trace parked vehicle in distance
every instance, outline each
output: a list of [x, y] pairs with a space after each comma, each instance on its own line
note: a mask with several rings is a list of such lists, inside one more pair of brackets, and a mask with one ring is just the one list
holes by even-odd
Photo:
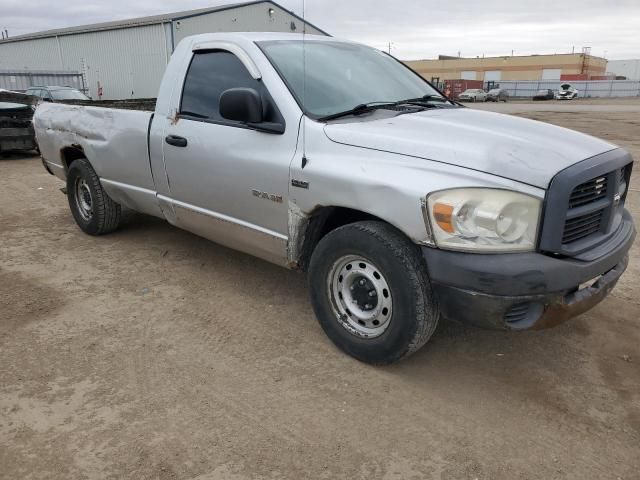
[[508, 103], [510, 96], [507, 90], [499, 88], [494, 88], [496, 89], [492, 89], [487, 93], [485, 101], [498, 102], [503, 102]]
[[5, 90], [0, 90], [0, 155], [5, 155], [15, 151], [20, 151], [37, 150], [32, 119], [35, 110], [28, 98], [22, 94]]
[[487, 92], [481, 89], [468, 89], [458, 96], [458, 101], [463, 102], [482, 102], [486, 101], [487, 97]]
[[548, 100], [552, 100], [555, 98], [555, 94], [553, 90], [551, 89], [541, 89], [537, 91], [537, 93], [533, 96], [533, 100], [538, 101]]
[[561, 100], [570, 100], [574, 99], [578, 97], [579, 91], [572, 85], [568, 83], [563, 83], [560, 87], [556, 95], [556, 99]]
[[[628, 253], [635, 238], [635, 226], [625, 206], [633, 162], [628, 152], [605, 141], [545, 123], [466, 108], [446, 99], [418, 74], [376, 49], [331, 37], [270, 33], [218, 33], [182, 39], [168, 64], [153, 112], [41, 103], [36, 110], [35, 127], [46, 168], [65, 182], [70, 210], [80, 229], [91, 235], [109, 234], [119, 227], [122, 206], [164, 219], [178, 227], [284, 267], [308, 272], [312, 307], [324, 331], [339, 348], [358, 359], [373, 364], [390, 364], [415, 352], [429, 340], [442, 316], [498, 329], [515, 331], [554, 326], [593, 307], [610, 293], [628, 265]], [[304, 52], [307, 68], [300, 67]]]
[[24, 93], [41, 98], [44, 102], [54, 102], [78, 100], [81, 101], [89, 101], [92, 99], [76, 88], [59, 86], [38, 86], [34, 87], [31, 87]]

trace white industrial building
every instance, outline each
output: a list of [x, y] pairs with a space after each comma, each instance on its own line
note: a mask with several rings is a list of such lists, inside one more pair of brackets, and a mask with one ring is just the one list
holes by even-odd
[[88, 92], [93, 98], [112, 99], [137, 98], [151, 98], [156, 96], [166, 66], [175, 47], [182, 38], [199, 33], [243, 31], [288, 32], [302, 32], [304, 28], [308, 34], [327, 34], [323, 31], [272, 1], [254, 1], [249, 2], [111, 22], [53, 30], [18, 36], [0, 41], [0, 71], [25, 71], [78, 72], [83, 75]]
[[607, 72], [615, 75], [625, 77], [629, 80], [633, 80], [640, 81], [640, 59], [630, 59], [628, 60], [609, 60], [607, 67]]

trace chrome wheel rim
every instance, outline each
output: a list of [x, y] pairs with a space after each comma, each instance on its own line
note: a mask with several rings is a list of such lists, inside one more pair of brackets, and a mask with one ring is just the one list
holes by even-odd
[[350, 255], [341, 258], [333, 264], [328, 277], [332, 308], [341, 326], [352, 334], [362, 338], [375, 338], [381, 336], [388, 328], [392, 317], [393, 301], [388, 283], [381, 271], [374, 263], [363, 257], [355, 255]]
[[83, 219], [89, 221], [93, 215], [93, 201], [91, 191], [88, 184], [84, 178], [77, 178], [75, 184], [75, 199], [78, 210]]

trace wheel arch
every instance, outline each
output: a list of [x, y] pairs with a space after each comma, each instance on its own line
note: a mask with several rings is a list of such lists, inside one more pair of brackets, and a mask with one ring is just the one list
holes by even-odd
[[309, 263], [312, 255], [319, 242], [329, 233], [343, 226], [363, 221], [378, 221], [397, 228], [389, 222], [372, 214], [359, 210], [346, 207], [334, 206], [319, 206], [306, 216], [303, 223], [297, 227], [301, 230], [297, 235], [292, 235], [295, 251], [292, 260], [296, 267], [304, 271], [308, 269]]
[[66, 174], [74, 161], [81, 159], [87, 159], [86, 155], [82, 146], [75, 144], [64, 147], [60, 150], [60, 158]]

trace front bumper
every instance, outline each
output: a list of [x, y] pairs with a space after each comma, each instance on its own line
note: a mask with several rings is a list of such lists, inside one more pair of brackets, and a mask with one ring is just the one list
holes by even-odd
[[[506, 254], [491, 255], [451, 252], [423, 247], [423, 253], [431, 280], [434, 295], [444, 316], [488, 328], [506, 330], [523, 330], [549, 328], [587, 311], [597, 305], [611, 292], [628, 266], [628, 253], [637, 235], [630, 216], [627, 212], [616, 239], [615, 246], [595, 260], [587, 262], [568, 258], [560, 258], [538, 253]], [[579, 288], [584, 284], [595, 279], [595, 283]]]

